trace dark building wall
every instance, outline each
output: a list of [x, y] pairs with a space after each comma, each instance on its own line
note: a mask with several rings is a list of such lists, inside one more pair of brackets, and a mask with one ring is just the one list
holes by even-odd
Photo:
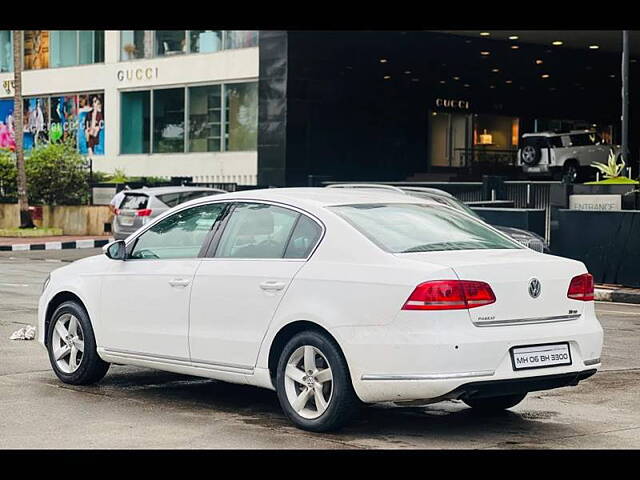
[[[260, 32], [260, 117], [258, 163], [258, 182], [263, 185], [307, 185], [307, 175], [328, 175], [333, 180], [399, 181], [417, 172], [427, 172], [429, 144], [428, 117], [437, 97], [467, 99], [471, 104], [470, 113], [505, 115], [520, 117], [520, 134], [533, 131], [534, 118], [576, 119], [619, 125], [620, 88], [607, 72], [619, 73], [619, 56], [566, 50], [549, 53], [547, 47], [524, 45], [516, 54], [503, 42], [490, 41], [491, 59], [479, 58], [479, 47], [470, 48], [466, 39], [453, 35], [418, 32]], [[536, 66], [533, 60], [539, 56], [545, 59], [544, 68]], [[500, 74], [490, 74], [490, 66], [500, 64]], [[542, 80], [540, 74], [548, 69], [554, 78]], [[632, 148], [637, 159], [632, 115]], [[385, 57], [390, 60], [385, 66], [378, 61]], [[391, 74], [391, 81], [382, 80], [385, 73]], [[452, 75], [460, 75], [461, 81], [452, 81]]]

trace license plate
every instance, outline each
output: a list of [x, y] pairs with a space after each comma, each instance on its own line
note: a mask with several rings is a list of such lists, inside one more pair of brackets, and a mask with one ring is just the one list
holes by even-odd
[[520, 370], [538, 368], [550, 367], [562, 365], [571, 365], [572, 363], [570, 348], [568, 343], [538, 345], [519, 347], [515, 347], [511, 349], [512, 362], [514, 370]]
[[130, 217], [122, 216], [119, 219], [119, 221], [120, 225], [125, 226], [132, 226], [134, 222], [134, 217]]
[[530, 172], [541, 172], [541, 167], [529, 167], [528, 170]]

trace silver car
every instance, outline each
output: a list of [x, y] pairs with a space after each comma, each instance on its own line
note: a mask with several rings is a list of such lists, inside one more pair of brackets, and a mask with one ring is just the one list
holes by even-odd
[[225, 193], [227, 192], [219, 189], [200, 187], [173, 186], [169, 187], [157, 187], [127, 190], [123, 199], [116, 207], [113, 225], [113, 237], [117, 240], [124, 239], [141, 227], [151, 219], [161, 214], [171, 208], [184, 202], [201, 197]]

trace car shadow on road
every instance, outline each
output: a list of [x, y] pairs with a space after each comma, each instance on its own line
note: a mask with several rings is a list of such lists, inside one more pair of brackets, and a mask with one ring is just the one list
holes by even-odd
[[[527, 448], [536, 447], [536, 439], [576, 434], [570, 425], [554, 422], [555, 411], [526, 410], [526, 400], [518, 408], [494, 414], [481, 414], [469, 408], [460, 401], [449, 401], [418, 407], [393, 406], [385, 404], [365, 406], [352, 424], [337, 433], [323, 434], [323, 438], [332, 438], [338, 441], [358, 444], [395, 447], [410, 446], [429, 446], [430, 441], [451, 447], [462, 445], [468, 448], [492, 446], [510, 448], [526, 444]], [[251, 386], [226, 383], [208, 379], [134, 367], [113, 366], [107, 376], [96, 386], [70, 388], [111, 397], [132, 399], [169, 413], [173, 411], [205, 416], [215, 413], [231, 413], [244, 423], [281, 431], [297, 432], [282, 412], [275, 392]]]

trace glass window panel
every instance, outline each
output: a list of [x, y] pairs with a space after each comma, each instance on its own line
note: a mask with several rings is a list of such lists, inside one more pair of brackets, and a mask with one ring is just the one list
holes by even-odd
[[304, 215], [301, 215], [292, 234], [285, 252], [284, 258], [306, 258], [315, 246], [320, 237], [322, 230], [320, 226], [314, 221]]
[[484, 222], [445, 207], [420, 204], [361, 204], [330, 207], [330, 209], [346, 220], [357, 230], [385, 251], [395, 253], [424, 252], [450, 250], [500, 249], [510, 249], [523, 248], [513, 240], [490, 229]]
[[282, 258], [292, 229], [299, 215], [298, 213], [287, 209], [270, 205], [260, 204], [244, 203], [238, 205], [234, 210], [220, 240], [215, 256], [221, 258]]
[[78, 141], [78, 148], [79, 152], [85, 155], [104, 155], [105, 137], [104, 106], [104, 94], [100, 93], [93, 93], [79, 96], [79, 112]]
[[49, 32], [50, 54], [50, 67], [63, 67], [77, 65], [78, 63], [78, 31], [74, 30], [64, 30], [56, 31], [54, 30]]
[[48, 135], [49, 113], [49, 101], [48, 97], [36, 97], [24, 99], [24, 125], [23, 146], [26, 151], [36, 147], [47, 145], [49, 137]]
[[208, 234], [224, 208], [224, 203], [217, 203], [190, 208], [177, 213], [159, 222], [144, 233], [138, 238], [130, 256], [131, 258], [142, 259], [196, 258]]
[[150, 91], [138, 91], [134, 92], [122, 92], [121, 97], [121, 153], [126, 154], [149, 153], [150, 149]]
[[16, 146], [15, 139], [15, 129], [13, 117], [14, 103], [13, 99], [0, 99], [0, 148], [15, 151]]
[[186, 53], [186, 41], [185, 30], [181, 30], [177, 31], [155, 31], [156, 45], [156, 56], [168, 56], [182, 54]]
[[190, 49], [191, 53], [210, 53], [219, 51], [222, 47], [222, 31], [206, 30], [200, 30], [198, 31], [192, 30], [189, 32], [190, 38]]
[[79, 64], [90, 64], [94, 62], [94, 57], [93, 59], [94, 51], [94, 31], [86, 30], [82, 30], [78, 32], [79, 54]]
[[254, 47], [258, 45], [258, 31], [226, 31], [226, 41], [225, 48], [231, 49], [238, 48], [243, 48]]
[[257, 149], [258, 109], [258, 82], [247, 83], [229, 84], [225, 85], [226, 105], [226, 120], [225, 124], [226, 150], [231, 151], [245, 151]]
[[49, 138], [50, 142], [55, 143], [62, 141], [69, 141], [76, 145], [77, 143], [78, 119], [77, 98], [74, 94], [73, 96], [56, 96], [50, 98], [50, 117]]
[[36, 31], [24, 31], [24, 37], [23, 47], [24, 55], [23, 61], [25, 70], [49, 68], [49, 31], [43, 30]]
[[13, 56], [12, 52], [13, 48], [12, 43], [12, 31], [8, 30], [0, 30], [0, 72], [11, 72], [13, 69]]
[[94, 46], [93, 61], [95, 63], [100, 63], [104, 62], [104, 31], [100, 30], [94, 32], [94, 37], [93, 48]]
[[[151, 50], [146, 43], [152, 44], [152, 36], [150, 41], [145, 42], [145, 40], [149, 38], [148, 32], [144, 31], [135, 31], [123, 30], [121, 33], [120, 46], [121, 44], [121, 60], [126, 61], [141, 58], [147, 58], [151, 56]], [[147, 55], [144, 54], [148, 51]]]
[[213, 85], [215, 86], [193, 87], [189, 87], [189, 152], [208, 152], [221, 150], [221, 122], [222, 118], [221, 113], [221, 85]]
[[153, 105], [153, 153], [184, 152], [184, 142], [185, 138], [184, 125], [185, 92], [184, 88], [177, 88], [175, 89], [166, 89], [154, 90]]

